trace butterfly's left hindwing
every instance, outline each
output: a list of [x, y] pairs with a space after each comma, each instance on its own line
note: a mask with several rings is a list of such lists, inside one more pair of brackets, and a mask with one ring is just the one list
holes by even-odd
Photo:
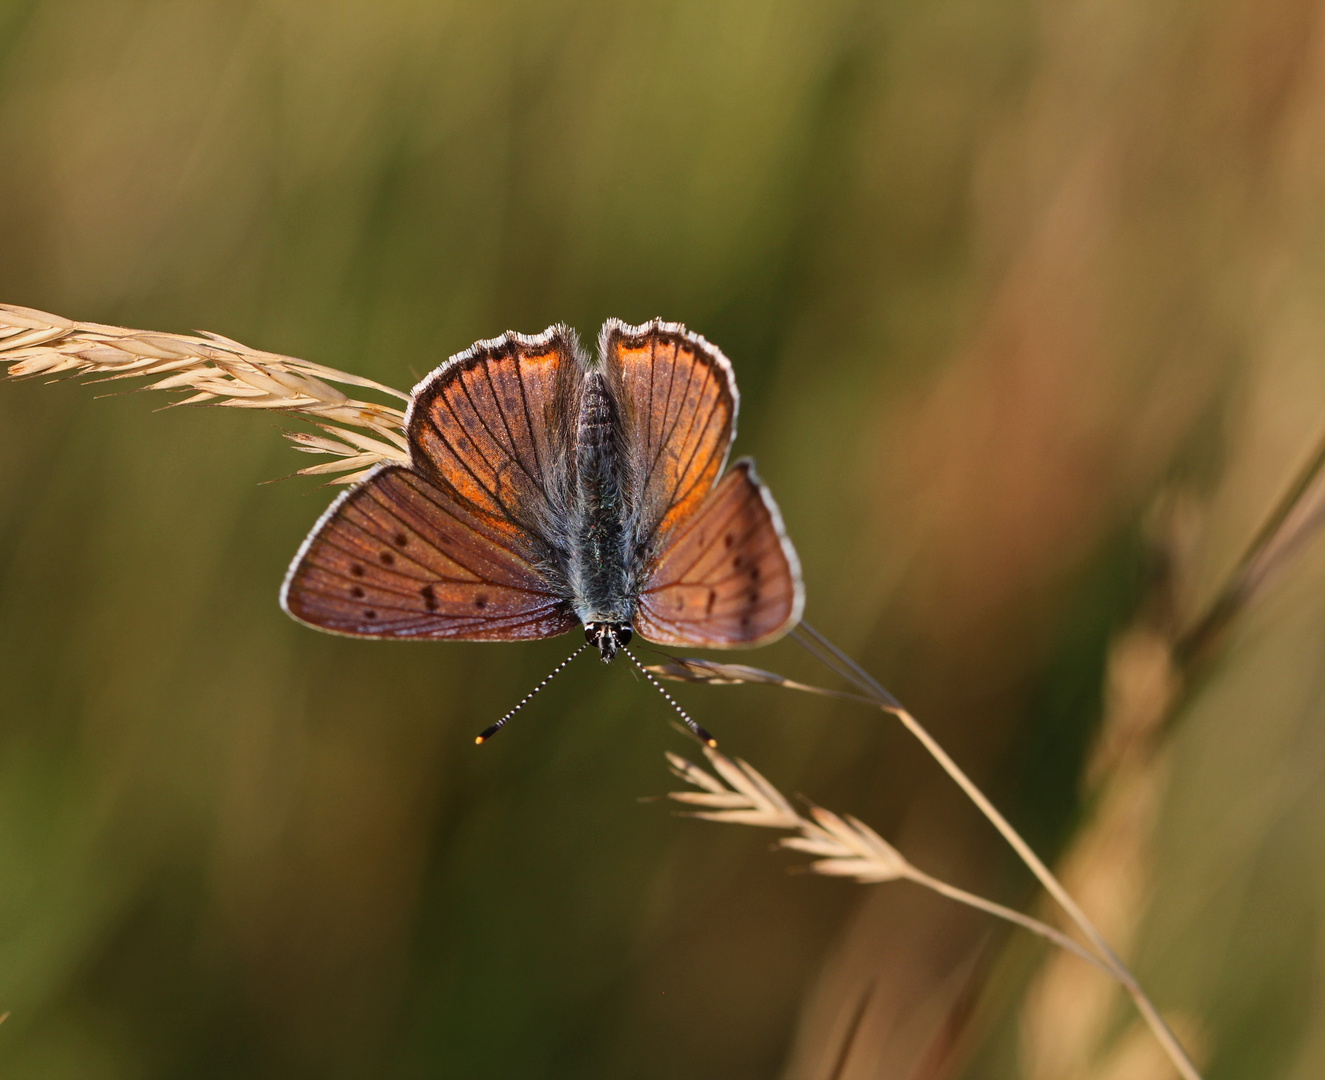
[[722, 648], [755, 646], [774, 640], [797, 625], [803, 606], [803, 591], [798, 560], [784, 532], [777, 508], [754, 472], [752, 461], [738, 461], [696, 513], [679, 526], [668, 544], [649, 566], [633, 624], [646, 639], [661, 644]]
[[497, 528], [432, 482], [410, 469], [389, 466], [373, 474], [334, 503], [296, 556], [281, 593], [282, 607], [295, 618], [320, 629], [353, 636], [477, 640], [516, 640], [558, 636], [579, 624], [562, 595], [534, 561], [535, 537], [513, 537], [509, 529]]

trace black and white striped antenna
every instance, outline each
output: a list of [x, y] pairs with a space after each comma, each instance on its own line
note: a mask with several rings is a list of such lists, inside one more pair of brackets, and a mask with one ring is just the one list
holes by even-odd
[[476, 745], [482, 745], [494, 735], [540, 691], [581, 653], [590, 646], [586, 643], [578, 648], [556, 667], [507, 713], [477, 736], [475, 740]]
[[629, 649], [623, 646], [623, 650], [631, 661], [673, 707], [679, 715], [687, 728], [705, 745], [711, 748], [716, 748], [718, 742], [704, 728], [697, 724], [655, 677], [635, 656]]

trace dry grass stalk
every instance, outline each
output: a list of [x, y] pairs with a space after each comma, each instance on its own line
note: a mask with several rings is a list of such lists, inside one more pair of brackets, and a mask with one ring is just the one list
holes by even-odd
[[946, 897], [1019, 925], [1045, 938], [1107, 973], [1112, 974], [1101, 960], [1050, 925], [934, 878], [918, 869], [868, 825], [851, 815], [842, 816], [812, 804], [804, 816], [760, 773], [745, 761], [731, 759], [711, 748], [703, 748], [713, 774], [676, 754], [666, 754], [673, 774], [699, 790], [668, 793], [672, 800], [701, 809], [686, 812], [691, 816], [711, 821], [775, 829], [798, 834], [778, 839], [778, 846], [815, 856], [808, 869], [822, 875], [848, 878], [867, 884], [899, 880], [913, 881]]
[[[1004, 838], [1090, 943], [1089, 955], [1072, 944], [1071, 951], [1088, 956], [1124, 988], [1183, 1080], [1201, 1080], [1192, 1060], [1136, 978], [1065, 887], [1016, 830], [917, 719], [861, 667], [806, 622], [792, 632], [793, 639], [818, 660], [862, 693], [848, 694], [795, 682], [773, 672], [701, 660], [673, 658], [673, 663], [648, 669], [665, 678], [724, 685], [755, 682], [831, 696], [864, 700], [898, 719], [945, 771]], [[1031, 929], [1048, 926], [1009, 909], [993, 912]], [[987, 910], [989, 902], [969, 894], [955, 898]], [[941, 892], [950, 887], [932, 880], [925, 883]]]
[[137, 388], [168, 391], [188, 395], [174, 404], [273, 410], [310, 420], [324, 433], [287, 432], [297, 449], [309, 453], [332, 455], [336, 460], [298, 470], [301, 475], [334, 475], [333, 483], [354, 483], [379, 463], [409, 463], [409, 453], [403, 433], [404, 411], [390, 406], [352, 398], [331, 384], [360, 387], [408, 402], [408, 395], [376, 382], [315, 363], [253, 349], [215, 334], [179, 335], [74, 321], [23, 307], [0, 305], [0, 364], [7, 364], [10, 378], [53, 377], [93, 377], [98, 382], [140, 378], [153, 380]]
[[1323, 437], [1290, 483], [1250, 543], [1217, 596], [1204, 613], [1177, 637], [1172, 646], [1174, 665], [1188, 675], [1216, 649], [1234, 619], [1260, 598], [1325, 526], [1325, 437]]
[[[1063, 859], [1063, 878], [1098, 911], [1113, 941], [1132, 942], [1145, 913], [1152, 841], [1167, 773], [1163, 737], [1182, 712], [1199, 668], [1213, 661], [1233, 621], [1263, 596], [1325, 524], [1325, 442], [1323, 438], [1286, 489], [1207, 608], [1183, 630], [1173, 610], [1172, 581], [1159, 581], [1150, 608], [1109, 646], [1105, 717], [1085, 774], [1096, 807]], [[1095, 983], [1054, 956], [1043, 964], [1028, 992], [1021, 1014], [1022, 1050], [1029, 1078], [1101, 1080], [1135, 1076], [1164, 1076], [1162, 1062], [1139, 1063], [1146, 1053], [1133, 1026], [1119, 1033], [1110, 1028], [1116, 988]], [[1181, 564], [1182, 502], [1170, 493], [1160, 504], [1157, 541], [1169, 567]], [[1201, 1041], [1197, 1023], [1186, 1018], [1188, 1044]]]
[[[1134, 943], [1148, 903], [1153, 859], [1151, 848], [1168, 771], [1161, 741], [1165, 722], [1180, 694], [1182, 681], [1170, 647], [1173, 640], [1145, 618], [1116, 637], [1109, 650], [1105, 719], [1085, 775], [1093, 791], [1094, 811], [1061, 861], [1061, 877], [1088, 905], [1124, 955]], [[1041, 967], [1028, 990], [1021, 1012], [1021, 1050], [1028, 1080], [1120, 1080], [1124, 1077], [1167, 1077], [1171, 1069], [1135, 1022], [1118, 1031], [1113, 1023], [1119, 990], [1050, 956]], [[1191, 1017], [1169, 1017], [1184, 1033], [1185, 1044], [1200, 1047], [1203, 1041], [1199, 1026]]]
[[[364, 388], [407, 402], [410, 396], [374, 381], [299, 359], [255, 350], [215, 334], [175, 335], [70, 320], [24, 307], [0, 305], [0, 359], [11, 378], [99, 376], [93, 382], [141, 378], [155, 380], [139, 387], [188, 394], [176, 403], [273, 410], [309, 420], [324, 433], [287, 432], [297, 449], [338, 459], [299, 470], [300, 475], [334, 475], [333, 483], [354, 483], [381, 463], [410, 463], [401, 409], [350, 398], [331, 383]], [[708, 819], [798, 831], [797, 837], [782, 838], [781, 845], [819, 856], [811, 870], [866, 882], [907, 879], [1028, 928], [1105, 970], [1125, 987], [1184, 1078], [1200, 1080], [1195, 1068], [1125, 966], [1052, 873], [922, 726], [876, 681], [814, 630], [805, 625], [796, 640], [862, 693], [846, 693], [801, 684], [753, 667], [687, 660], [646, 670], [662, 677], [715, 684], [763, 683], [870, 703], [897, 717], [922, 743], [1008, 841], [1091, 942], [1095, 951], [1087, 951], [1048, 925], [932, 878], [915, 868], [865, 824], [815, 807], [804, 818], [753, 768], [708, 751], [711, 762], [730, 788], [679, 757], [672, 766], [702, 792], [678, 793], [672, 797], [704, 807], [697, 815]], [[1316, 513], [1301, 531], [1309, 531], [1323, 518]]]

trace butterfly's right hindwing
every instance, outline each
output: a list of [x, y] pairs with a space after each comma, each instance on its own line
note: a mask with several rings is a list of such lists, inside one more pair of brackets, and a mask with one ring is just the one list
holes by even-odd
[[337, 500], [314, 529], [293, 562], [281, 594], [282, 607], [296, 619], [323, 630], [354, 636], [478, 640], [516, 640], [556, 636], [579, 624], [556, 583], [537, 562], [533, 537], [520, 542], [414, 470], [389, 466], [377, 472]]

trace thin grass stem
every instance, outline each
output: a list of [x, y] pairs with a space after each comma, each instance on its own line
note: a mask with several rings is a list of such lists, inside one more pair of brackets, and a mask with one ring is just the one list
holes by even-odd
[[923, 726], [864, 670], [815, 629], [803, 623], [792, 635], [809, 652], [832, 670], [874, 696], [879, 708], [895, 716], [924, 747], [998, 831], [1096, 949], [1112, 975], [1128, 993], [1166, 1052], [1185, 1080], [1201, 1080], [1199, 1072], [1174, 1034], [1140, 986], [1136, 978], [1056, 877], [1015, 829]]
[[1046, 939], [1061, 948], [1077, 956], [1110, 977], [1114, 977], [1114, 972], [1105, 961], [1061, 932], [1040, 920], [942, 881], [912, 867], [906, 878], [950, 899], [1017, 925]]
[[950, 884], [915, 867], [895, 848], [861, 821], [811, 805], [808, 817], [796, 811], [791, 804], [765, 777], [745, 761], [728, 758], [710, 747], [704, 751], [716, 776], [673, 754], [667, 754], [672, 773], [700, 791], [670, 793], [670, 799], [698, 809], [683, 812], [710, 821], [799, 832], [799, 836], [781, 839], [779, 846], [817, 857], [807, 869], [825, 875], [851, 878], [865, 884], [908, 879], [947, 898], [1022, 927], [1073, 954], [1112, 977], [1113, 972], [1105, 961], [1049, 924]]
[[[813, 627], [803, 623], [791, 636], [823, 665], [863, 693], [868, 703], [898, 718], [995, 827], [1091, 944], [1093, 960], [1125, 989], [1184, 1080], [1201, 1080], [1190, 1058], [1133, 975], [1059, 881], [1015, 829], [916, 718], [861, 667]], [[747, 683], [773, 685], [827, 696], [858, 697], [790, 680], [776, 673], [746, 666], [692, 658], [670, 657], [671, 663], [650, 668], [655, 675], [677, 680], [723, 685]], [[1022, 920], [1030, 918], [944, 884], [938, 891], [962, 902], [977, 901], [974, 906], [1012, 921], [1061, 944], [1057, 930], [1045, 935], [1037, 919], [1035, 927]], [[814, 865], [819, 872], [857, 876], [859, 880], [888, 880], [880, 876], [864, 877], [846, 861], [838, 857]], [[718, 812], [700, 815], [715, 820], [764, 824]], [[1088, 952], [1072, 942], [1067, 948], [1078, 955]], [[815, 848], [792, 840], [788, 845], [809, 851]], [[913, 875], [899, 871], [889, 875], [894, 878]]]

